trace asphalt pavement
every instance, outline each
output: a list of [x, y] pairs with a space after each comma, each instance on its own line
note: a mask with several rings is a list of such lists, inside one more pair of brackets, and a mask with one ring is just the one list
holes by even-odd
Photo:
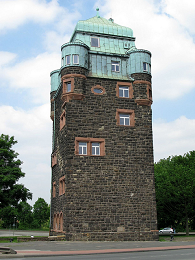
[[76, 241], [72, 242], [68, 241], [29, 241], [31, 242], [13, 243], [1, 243], [1, 247], [10, 247], [18, 253], [16, 254], [0, 254], [0, 258], [20, 258], [34, 256], [51, 256], [74, 255], [81, 255], [113, 253], [135, 252], [158, 251], [167, 250], [190, 249], [192, 248], [195, 249], [195, 241], [169, 241], [165, 242], [153, 241], [143, 242], [139, 241], [131, 242], [90, 242], [80, 242]]
[[33, 236], [31, 235], [36, 236], [49, 236], [49, 232], [47, 231], [36, 231], [22, 230], [12, 229], [14, 228], [10, 229], [8, 229], [0, 230], [0, 237], [7, 237], [11, 236], [9, 237], [16, 236]]
[[[195, 241], [185, 241], [179, 240], [175, 235], [175, 239], [172, 241], [169, 240], [164, 242], [154, 241], [136, 241], [128, 242], [130, 241], [121, 242], [117, 241], [113, 242], [107, 241], [99, 242], [95, 241], [91, 242], [91, 241], [86, 242], [78, 241], [34, 241], [14, 243], [13, 242], [5, 243], [0, 243], [0, 248], [10, 248], [14, 250], [17, 254], [0, 254], [0, 258], [20, 258], [34, 256], [52, 256], [75, 255], [103, 254], [133, 252], [159, 251], [166, 250], [190, 249], [191, 248], [195, 249]], [[48, 232], [40, 231], [32, 231], [10, 230], [0, 230], [0, 237], [5, 236], [23, 236], [47, 236], [50, 234]]]

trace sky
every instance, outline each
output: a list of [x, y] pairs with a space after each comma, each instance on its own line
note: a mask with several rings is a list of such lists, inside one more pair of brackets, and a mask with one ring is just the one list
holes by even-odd
[[101, 0], [97, 1], [89, 0], [0, 0], [0, 133], [15, 137], [18, 142], [13, 148], [19, 153], [18, 158], [23, 161], [22, 170], [27, 175], [18, 182], [24, 184], [33, 194], [33, 200], [28, 202], [32, 205], [40, 196], [50, 203], [51, 169], [50, 165], [52, 144], [52, 122], [50, 118], [50, 72], [61, 67], [61, 45], [69, 41], [76, 24], [80, 20], [86, 20], [96, 15], [96, 8], [99, 7], [100, 16], [108, 19], [113, 18], [115, 23], [129, 27], [133, 30], [137, 48], [149, 50], [152, 54], [152, 78], [153, 100], [152, 108], [153, 116], [154, 158], [155, 162], [173, 155], [182, 155], [195, 149], [195, 25], [195, 0]]

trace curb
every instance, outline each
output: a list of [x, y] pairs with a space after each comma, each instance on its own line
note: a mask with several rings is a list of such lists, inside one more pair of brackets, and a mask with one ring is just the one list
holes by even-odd
[[71, 251], [44, 251], [32, 250], [34, 251], [26, 250], [16, 250], [18, 254], [13, 255], [3, 254], [0, 255], [0, 258], [15, 258], [32, 257], [36, 257], [55, 256], [59, 256], [78, 255], [83, 255], [102, 254], [107, 254], [122, 253], [139, 252], [158, 251], [172, 250], [189, 249], [195, 249], [195, 245], [187, 245], [185, 246], [178, 246], [158, 247], [141, 248], [125, 249], [113, 249], [95, 250], [91, 250]]

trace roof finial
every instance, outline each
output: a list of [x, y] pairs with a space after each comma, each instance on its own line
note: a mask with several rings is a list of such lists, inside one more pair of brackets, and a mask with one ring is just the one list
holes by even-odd
[[97, 6], [96, 10], [97, 12], [96, 16], [99, 18], [100, 18], [99, 13], [99, 8]]

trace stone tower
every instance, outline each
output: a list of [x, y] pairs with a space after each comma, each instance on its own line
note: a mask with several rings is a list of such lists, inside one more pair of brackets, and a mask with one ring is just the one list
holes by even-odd
[[62, 60], [61, 68], [51, 72], [51, 117], [53, 124], [52, 171], [51, 220], [52, 225], [51, 230], [51, 235], [64, 234], [67, 240], [154, 240], [158, 239], [154, 178], [153, 155], [152, 114], [151, 108], [152, 100], [151, 75], [151, 53], [146, 50], [136, 48], [132, 29], [114, 23], [113, 19], [106, 20], [98, 15], [85, 21], [78, 21], [70, 41], [61, 46]]

